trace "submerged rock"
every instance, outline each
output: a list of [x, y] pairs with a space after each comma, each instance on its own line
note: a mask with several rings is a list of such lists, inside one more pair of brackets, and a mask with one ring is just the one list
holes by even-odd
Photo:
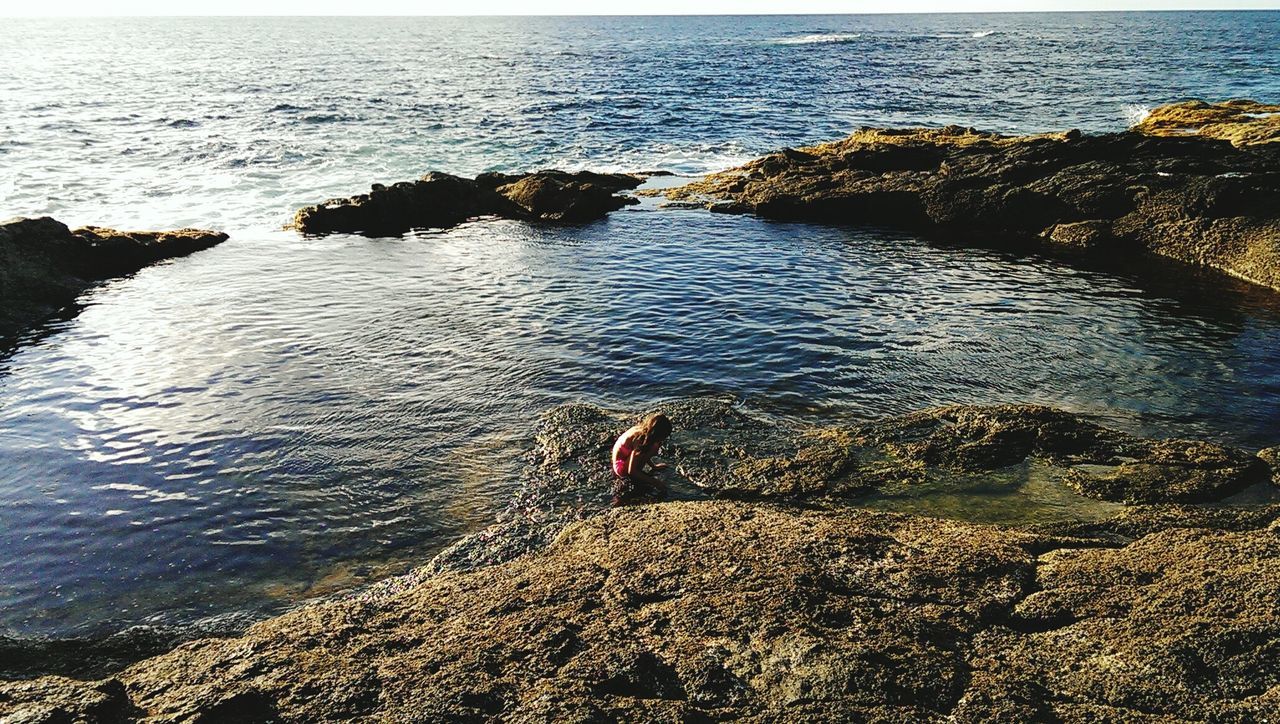
[[[771, 218], [878, 224], [958, 235], [994, 237], [1013, 243], [1107, 253], [1149, 252], [1218, 269], [1252, 282], [1280, 290], [1280, 143], [1274, 143], [1280, 116], [1265, 115], [1260, 108], [1280, 108], [1239, 101], [1215, 106], [1184, 104], [1157, 109], [1132, 132], [1088, 136], [1075, 131], [1029, 136], [1008, 136], [955, 126], [938, 129], [863, 129], [842, 140], [802, 149], [786, 149], [665, 193], [670, 200], [701, 202], [713, 211], [754, 214]], [[1176, 130], [1193, 117], [1200, 120], [1195, 135]]]
[[[905, 491], [924, 485], [961, 488], [1037, 459], [1056, 469], [1063, 483], [1092, 498], [1125, 503], [1161, 502], [1176, 503], [1216, 501], [1266, 479], [1269, 470], [1257, 456], [1230, 447], [1194, 440], [1149, 440], [1111, 430], [1072, 413], [1036, 405], [946, 406], [846, 427], [797, 427], [749, 415], [723, 399], [676, 400], [644, 412], [662, 411], [674, 421], [676, 431], [662, 452], [675, 466], [665, 477], [720, 497], [781, 499], [821, 496], [848, 497], [875, 490]], [[574, 404], [556, 408], [545, 415], [538, 436], [531, 482], [537, 489], [603, 506], [610, 488], [609, 450], [616, 437], [643, 414], [613, 413], [590, 405]]]
[[70, 304], [93, 283], [109, 278], [126, 275], [161, 260], [185, 255], [213, 246], [229, 238], [224, 233], [194, 229], [130, 232], [88, 226], [74, 230], [51, 218], [17, 218], [0, 224], [0, 339], [11, 338]]
[[576, 222], [593, 220], [636, 200], [616, 195], [621, 190], [635, 188], [644, 180], [638, 176], [584, 172], [572, 173], [550, 170], [528, 174], [512, 175], [493, 173], [482, 174], [473, 180], [434, 171], [414, 182], [402, 182], [386, 186], [375, 184], [369, 193], [306, 207], [296, 212], [292, 226], [302, 232], [311, 234], [358, 233], [374, 236], [394, 236], [419, 228], [446, 228], [476, 217], [495, 216], [513, 219]]
[[1123, 545], [902, 515], [721, 501], [674, 503], [617, 509], [570, 525], [542, 550], [468, 573], [442, 572], [370, 594], [316, 604], [254, 626], [241, 638], [192, 642], [96, 684], [56, 679], [0, 683], [0, 718], [7, 720], [81, 700], [157, 721], [249, 720], [322, 721], [356, 718], [378, 721], [488, 719], [511, 721], [660, 720], [1088, 721], [1137, 719], [1260, 721], [1280, 713], [1280, 671], [1275, 666], [1280, 617], [1274, 593], [1280, 582], [1280, 539], [1274, 530], [1167, 529]]

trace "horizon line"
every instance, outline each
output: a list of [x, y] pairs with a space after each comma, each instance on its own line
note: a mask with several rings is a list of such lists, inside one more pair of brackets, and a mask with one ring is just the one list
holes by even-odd
[[1280, 11], [1280, 2], [1273, 7], [1132, 8], [1056, 9], [1034, 10], [901, 10], [886, 11], [870, 10], [842, 13], [820, 12], [767, 12], [610, 13], [393, 13], [358, 14], [354, 13], [255, 14], [207, 13], [115, 14], [12, 14], [0, 12], [0, 18], [49, 19], [65, 19], [178, 18], [397, 18], [423, 17], [444, 18], [590, 18], [665, 17], [678, 18], [745, 17], [845, 17], [868, 16], [977, 15], [1120, 14], [1232, 12], [1264, 13]]

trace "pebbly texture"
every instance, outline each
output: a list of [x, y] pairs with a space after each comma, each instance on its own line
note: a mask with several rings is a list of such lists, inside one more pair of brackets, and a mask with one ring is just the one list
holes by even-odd
[[360, 596], [317, 604], [256, 625], [238, 639], [195, 641], [99, 682], [81, 683], [55, 677], [0, 684], [0, 717], [7, 721], [58, 721], [93, 708], [88, 720], [237, 721], [645, 720], [884, 721], [1258, 721], [1280, 714], [1280, 536], [1276, 528], [1159, 530], [1126, 545], [890, 514], [723, 501], [670, 503], [618, 509], [568, 526], [543, 550], [467, 573], [442, 572], [398, 587], [378, 587]]
[[192, 229], [169, 231], [126, 232], [98, 227], [86, 227], [74, 230], [50, 217], [14, 219], [0, 224], [0, 340], [10, 339], [74, 302], [75, 298], [95, 282], [132, 273], [161, 260], [185, 255], [214, 246], [229, 238], [224, 233]]
[[522, 220], [577, 222], [593, 220], [636, 200], [617, 195], [619, 191], [637, 187], [644, 179], [631, 175], [584, 172], [572, 173], [550, 170], [528, 174], [510, 175], [494, 173], [481, 174], [473, 180], [433, 171], [416, 181], [395, 183], [390, 186], [375, 184], [369, 193], [306, 207], [296, 212], [292, 227], [307, 234], [358, 233], [373, 236], [395, 236], [417, 228], [447, 228], [472, 218], [494, 216]]
[[[1132, 132], [1087, 136], [1076, 131], [1017, 137], [952, 126], [939, 129], [862, 129], [843, 140], [800, 149], [786, 149], [665, 193], [672, 201], [698, 201], [714, 211], [754, 214], [769, 218], [880, 224], [957, 236], [1001, 239], [1008, 243], [1080, 253], [1153, 253], [1188, 263], [1212, 267], [1257, 284], [1280, 289], [1280, 146], [1274, 142], [1278, 116], [1254, 117], [1251, 102], [1236, 101], [1189, 111], [1188, 104], [1158, 108]], [[1185, 125], [1193, 117], [1204, 121], [1191, 134]]]

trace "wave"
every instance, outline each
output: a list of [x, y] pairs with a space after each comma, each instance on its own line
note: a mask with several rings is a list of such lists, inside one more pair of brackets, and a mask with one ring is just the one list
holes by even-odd
[[861, 34], [853, 33], [817, 33], [807, 35], [774, 39], [773, 44], [786, 45], [803, 45], [812, 44], [845, 43], [853, 42], [861, 38]]
[[1148, 106], [1136, 104], [1124, 105], [1122, 111], [1129, 127], [1137, 125], [1146, 119], [1150, 114], [1152, 109]]
[[905, 36], [906, 40], [935, 39], [953, 40], [966, 39], [977, 39], [986, 38], [1001, 33], [1001, 31], [995, 30], [980, 30], [976, 31], [948, 31], [918, 35], [913, 35]]

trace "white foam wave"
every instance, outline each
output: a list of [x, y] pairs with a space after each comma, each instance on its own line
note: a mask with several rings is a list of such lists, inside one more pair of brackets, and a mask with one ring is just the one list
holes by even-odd
[[847, 43], [855, 41], [861, 38], [861, 34], [853, 33], [818, 33], [813, 34], [774, 39], [773, 43], [781, 45], [799, 45], [833, 43]]
[[993, 35], [998, 31], [992, 30], [984, 30], [982, 31], [977, 31], [972, 33], [971, 37], [976, 38], [984, 38]]
[[1146, 119], [1150, 114], [1152, 109], [1148, 106], [1136, 104], [1130, 104], [1123, 107], [1123, 113], [1129, 126], [1133, 126], [1137, 125]]

